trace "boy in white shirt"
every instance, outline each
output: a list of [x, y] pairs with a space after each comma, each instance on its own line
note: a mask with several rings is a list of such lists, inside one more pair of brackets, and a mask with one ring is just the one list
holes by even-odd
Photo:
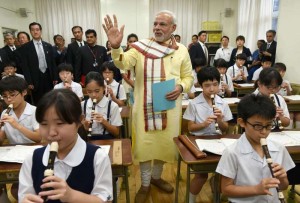
[[62, 81], [61, 83], [55, 85], [54, 88], [54, 89], [58, 89], [65, 88], [72, 90], [79, 98], [81, 100], [83, 99], [83, 95], [82, 88], [80, 84], [73, 81], [73, 69], [71, 64], [61, 63], [58, 67], [59, 76]]
[[253, 82], [255, 82], [259, 77], [260, 72], [264, 69], [266, 68], [270, 68], [272, 64], [272, 60], [271, 57], [266, 56], [262, 58], [261, 63], [262, 66], [254, 72], [252, 79]]
[[3, 79], [9, 76], [13, 76], [14, 75], [19, 77], [23, 79], [24, 79], [24, 76], [21, 74], [16, 73], [17, 69], [15, 62], [10, 62], [6, 64], [5, 65], [3, 71], [1, 74], [2, 75], [2, 79]]
[[239, 83], [237, 84], [245, 83], [247, 82], [247, 78], [248, 74], [247, 68], [244, 65], [247, 60], [247, 58], [246, 54], [241, 53], [243, 54], [239, 54], [236, 56], [236, 60], [234, 65], [228, 68], [227, 73], [231, 78], [234, 83]]
[[220, 58], [221, 59], [216, 60], [215, 64], [220, 74], [220, 84], [219, 88], [220, 90], [218, 94], [219, 96], [224, 97], [231, 97], [231, 95], [234, 90], [234, 89], [231, 77], [226, 74], [227, 68], [227, 63], [224, 59]]

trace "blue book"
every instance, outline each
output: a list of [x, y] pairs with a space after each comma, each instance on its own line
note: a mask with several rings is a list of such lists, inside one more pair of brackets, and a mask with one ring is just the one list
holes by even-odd
[[175, 79], [165, 81], [152, 84], [152, 91], [153, 107], [153, 111], [155, 112], [159, 112], [165, 110], [171, 109], [175, 107], [175, 100], [171, 101], [166, 99], [166, 94], [174, 90], [175, 88]]

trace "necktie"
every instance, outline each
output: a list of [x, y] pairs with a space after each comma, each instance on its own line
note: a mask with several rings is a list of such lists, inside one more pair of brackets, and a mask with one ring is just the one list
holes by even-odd
[[80, 43], [80, 47], [82, 47], [83, 46], [81, 41]]
[[269, 49], [271, 44], [269, 43], [267, 43], [267, 49]]
[[41, 72], [45, 73], [45, 72], [47, 68], [47, 64], [46, 62], [45, 55], [42, 49], [42, 45], [39, 41], [37, 44], [38, 46], [37, 55], [38, 53], [39, 68]]
[[16, 50], [15, 49], [15, 47], [11, 47], [12, 51]]
[[208, 61], [208, 51], [205, 45], [203, 45], [203, 49], [205, 56], [206, 60], [206, 64], [210, 63]]

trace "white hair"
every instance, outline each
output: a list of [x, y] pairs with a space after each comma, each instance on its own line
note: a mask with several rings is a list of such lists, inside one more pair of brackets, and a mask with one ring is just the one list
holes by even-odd
[[161, 10], [163, 11], [159, 11], [158, 14], [157, 12], [155, 16], [158, 16], [160, 14], [166, 14], [171, 16], [172, 18], [172, 24], [177, 24], [176, 15], [172, 12], [168, 10]]

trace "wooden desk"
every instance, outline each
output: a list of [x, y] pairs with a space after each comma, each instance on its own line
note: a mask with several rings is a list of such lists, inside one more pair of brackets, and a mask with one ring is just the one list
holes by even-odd
[[[177, 173], [176, 181], [175, 196], [175, 203], [178, 203], [178, 195], [179, 183], [180, 169], [181, 161], [187, 164], [187, 170], [186, 193], [186, 202], [189, 202], [190, 178], [190, 174], [204, 173], [208, 173], [215, 172], [218, 163], [221, 156], [209, 153], [207, 153], [207, 157], [202, 159], [198, 159], [194, 157], [194, 156], [179, 139], [176, 137], [173, 139], [178, 150], [180, 155], [178, 158]], [[213, 136], [188, 136], [191, 141], [196, 145], [195, 139], [216, 139], [224, 137], [229, 138], [234, 138], [236, 139], [240, 137], [240, 135], [217, 135]], [[222, 202], [220, 200], [220, 176], [216, 174], [214, 185], [214, 190], [213, 199], [214, 203]], [[295, 163], [300, 163], [300, 146], [294, 146], [292, 147], [287, 147], [287, 151], [288, 150], [292, 158]]]
[[131, 136], [129, 134], [129, 118], [131, 113], [131, 109], [130, 106], [123, 106], [121, 107], [122, 109], [120, 113], [121, 113], [121, 117], [123, 122], [123, 126], [121, 128], [122, 138], [130, 138]]
[[[116, 183], [115, 178], [119, 177], [123, 177], [124, 178], [124, 182], [126, 186], [126, 203], [130, 203], [129, 189], [128, 176], [128, 166], [132, 165], [133, 161], [132, 162], [131, 149], [131, 140], [129, 139], [116, 139], [112, 140], [99, 140], [91, 141], [90, 143], [97, 145], [110, 145], [111, 147], [109, 153], [109, 157], [111, 161], [111, 163], [113, 163], [113, 145], [114, 141], [122, 140], [122, 164], [120, 165], [112, 164], [113, 183], [113, 190], [114, 202], [117, 202], [117, 198]], [[22, 165], [18, 163], [14, 163], [0, 162], [0, 184], [13, 183], [18, 182], [19, 173], [21, 166]]]
[[254, 89], [254, 84], [251, 86], [241, 86], [244, 84], [238, 84], [234, 83], [233, 86], [234, 84], [234, 90], [237, 94], [236, 96], [238, 97], [242, 95], [248, 94], [254, 92], [255, 88]]

